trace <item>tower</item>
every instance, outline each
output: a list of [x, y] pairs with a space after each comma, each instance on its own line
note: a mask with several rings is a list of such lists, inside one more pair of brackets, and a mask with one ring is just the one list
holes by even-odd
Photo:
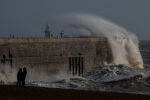
[[61, 31], [60, 35], [61, 39], [62, 37], [63, 39], [64, 31]]
[[52, 37], [52, 33], [48, 24], [47, 24], [45, 28], [45, 38], [51, 38]]

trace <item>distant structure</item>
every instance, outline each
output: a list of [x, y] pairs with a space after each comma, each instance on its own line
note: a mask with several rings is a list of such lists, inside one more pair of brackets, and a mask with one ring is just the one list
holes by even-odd
[[61, 31], [60, 35], [61, 39], [62, 37], [63, 39], [64, 31]]
[[50, 26], [47, 24], [45, 28], [45, 38], [52, 38], [53, 35], [50, 29]]
[[10, 38], [15, 38], [14, 35], [15, 34], [10, 34]]

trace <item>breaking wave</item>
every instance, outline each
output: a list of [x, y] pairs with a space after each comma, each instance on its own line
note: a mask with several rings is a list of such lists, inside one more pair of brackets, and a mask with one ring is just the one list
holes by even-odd
[[149, 89], [150, 85], [150, 71], [144, 69], [142, 70], [130, 68], [124, 65], [109, 65], [111, 66], [106, 66], [95, 68], [90, 70], [85, 74], [81, 77], [77, 76], [73, 77], [69, 77], [65, 79], [63, 79], [53, 82], [49, 83], [45, 82], [33, 82], [32, 85], [34, 85], [44, 87], [63, 88], [79, 89], [86, 90], [91, 90], [106, 91], [125, 92], [144, 93], [150, 93]]
[[139, 46], [138, 44], [139, 42], [137, 38], [134, 34], [119, 26], [111, 22], [100, 17], [92, 16], [93, 15], [81, 14], [71, 14], [61, 17], [61, 20], [66, 24], [78, 30], [79, 30], [80, 33], [85, 35], [88, 36], [103, 36], [108, 38], [110, 46], [111, 46], [113, 55], [113, 61], [112, 63], [116, 65], [120, 64], [124, 64], [130, 67], [139, 68], [143, 68], [143, 61], [139, 50]]
[[130, 68], [124, 65], [111, 65], [109, 66], [101, 67], [94, 69], [92, 69], [85, 74], [84, 76], [80, 77], [73, 77], [65, 79], [60, 80], [55, 82], [51, 82], [53, 83], [49, 84], [49, 87], [62, 88], [80, 89], [85, 90], [90, 90], [107, 91], [124, 92], [141, 93], [150, 93], [149, 88], [150, 90], [150, 71], [148, 70], [143, 69], [143, 70], [136, 69]]

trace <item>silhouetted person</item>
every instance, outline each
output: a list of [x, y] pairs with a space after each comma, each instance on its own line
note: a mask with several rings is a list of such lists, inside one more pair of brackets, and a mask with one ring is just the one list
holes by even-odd
[[17, 85], [19, 88], [22, 84], [21, 80], [22, 82], [22, 69], [20, 68], [17, 74]]
[[26, 78], [27, 72], [26, 68], [23, 68], [22, 77], [22, 86], [25, 86], [25, 80]]

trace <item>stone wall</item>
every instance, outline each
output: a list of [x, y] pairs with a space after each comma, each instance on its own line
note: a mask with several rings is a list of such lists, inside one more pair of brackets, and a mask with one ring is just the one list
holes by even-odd
[[[68, 73], [72, 73], [69, 68], [69, 61], [69, 57], [79, 57], [79, 61], [83, 56], [83, 66], [84, 70], [83, 72], [87, 71], [90, 68], [100, 66], [100, 65], [105, 63], [106, 62], [111, 62], [111, 57], [112, 57], [108, 42], [106, 38], [62, 38], [60, 39], [0, 39], [0, 54], [1, 66], [6, 64], [13, 68], [26, 67], [28, 67], [26, 68], [31, 70], [29, 71], [35, 70], [38, 72], [39, 70], [45, 72], [50, 73], [48, 72], [55, 73], [56, 73], [60, 71], [64, 71]], [[78, 65], [78, 61], [73, 61], [76, 62]]]

